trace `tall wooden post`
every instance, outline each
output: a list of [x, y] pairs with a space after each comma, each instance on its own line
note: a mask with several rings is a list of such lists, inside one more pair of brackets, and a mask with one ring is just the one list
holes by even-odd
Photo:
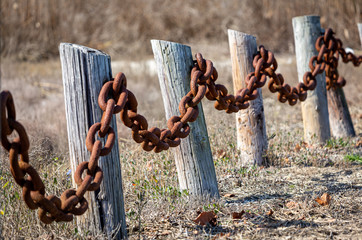
[[[73, 175], [78, 164], [83, 161], [87, 161], [90, 155], [86, 148], [85, 140], [89, 128], [92, 124], [101, 120], [102, 115], [102, 111], [98, 105], [97, 99], [101, 88], [104, 83], [110, 80], [112, 75], [111, 70], [110, 57], [106, 54], [100, 51], [75, 44], [61, 43], [59, 48], [62, 67], [65, 101], [68, 136], [71, 168]], [[121, 171], [119, 156], [118, 142], [114, 144], [111, 154], [99, 158], [99, 165], [104, 172], [104, 176], [100, 189], [97, 193], [89, 192], [85, 195], [89, 204], [89, 210], [83, 215], [77, 217], [77, 223], [80, 230], [84, 232], [90, 231], [95, 234], [102, 231], [106, 234], [108, 238], [122, 239], [127, 237], [124, 208]], [[114, 115], [111, 125], [117, 135], [116, 119]], [[76, 186], [73, 178], [73, 186]]]
[[[311, 143], [314, 138], [319, 142], [323, 143], [330, 138], [330, 128], [328, 112], [328, 107], [326, 91], [325, 73], [316, 76], [317, 85], [316, 89], [312, 91], [308, 91], [308, 96], [306, 100], [301, 103], [304, 129], [304, 137], [307, 142]], [[303, 77], [305, 72], [310, 71], [308, 64], [311, 57], [319, 54], [315, 48], [316, 39], [321, 35], [320, 16], [302, 16], [293, 18], [293, 26], [295, 41], [296, 56], [299, 82], [303, 82]]]
[[358, 23], [359, 37], [360, 35], [361, 47], [362, 45], [362, 23]]
[[[262, 95], [262, 91], [259, 87], [258, 91], [259, 95], [255, 100], [249, 102], [250, 106], [247, 109], [239, 111], [236, 115], [237, 137], [237, 145], [240, 152], [240, 163], [244, 166], [256, 164], [261, 165], [266, 164], [266, 153], [268, 145], [266, 131], [264, 111]], [[255, 70], [252, 64], [253, 60], [253, 56], [257, 51], [257, 46], [255, 37], [250, 35], [229, 29], [228, 32], [230, 53], [232, 62], [232, 71], [234, 90], [234, 94], [240, 89], [246, 87], [245, 79], [247, 75]]]
[[[203, 111], [202, 104], [198, 103], [199, 113], [198, 119], [194, 122], [190, 123], [191, 131], [190, 135], [186, 138], [181, 140], [181, 145], [173, 149], [178, 175], [179, 183], [181, 189], [187, 189], [192, 195], [199, 196], [209, 195], [218, 198], [219, 196], [215, 170], [206, 127]], [[191, 49], [190, 47], [176, 43], [157, 40], [152, 40], [151, 42], [157, 66], [160, 85], [167, 119], [174, 115], [179, 115], [180, 113], [178, 109], [179, 103], [182, 97], [186, 95], [190, 90], [190, 74], [193, 64]]]

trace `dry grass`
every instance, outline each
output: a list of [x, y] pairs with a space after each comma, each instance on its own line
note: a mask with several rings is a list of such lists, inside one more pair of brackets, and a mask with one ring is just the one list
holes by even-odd
[[[237, 164], [237, 151], [235, 147], [235, 138], [234, 116], [213, 110], [213, 103], [203, 102], [221, 196], [232, 192], [236, 197], [223, 197], [219, 200], [192, 199], [187, 193], [178, 191], [177, 174], [171, 150], [158, 154], [144, 152], [130, 137], [130, 130], [119, 124], [118, 132], [120, 149], [124, 149], [120, 154], [124, 191], [127, 222], [130, 239], [235, 239], [246, 238], [250, 239], [281, 238], [305, 239], [312, 238], [360, 238], [362, 234], [361, 194], [362, 183], [361, 146], [357, 148], [356, 143], [361, 140], [362, 124], [361, 93], [362, 89], [358, 83], [362, 70], [348, 66], [341, 66], [340, 72], [346, 76], [348, 83], [345, 90], [356, 131], [359, 135], [352, 139], [333, 139], [323, 146], [306, 147], [302, 141], [303, 130], [299, 104], [293, 107], [277, 102], [276, 96], [264, 89], [264, 101], [269, 147], [268, 156], [272, 167], [264, 168], [240, 168]], [[28, 131], [31, 141], [31, 164], [39, 170], [46, 185], [47, 193], [59, 193], [71, 185], [70, 177], [67, 173], [69, 168], [66, 129], [59, 60], [44, 63], [15, 63], [5, 60], [1, 66], [3, 88], [11, 91], [14, 95], [19, 121], [23, 123]], [[36, 212], [28, 210], [21, 198], [21, 190], [14, 182], [9, 171], [6, 153], [2, 152], [0, 174], [1, 199], [0, 208], [4, 215], [0, 214], [1, 224], [1, 233], [4, 238], [27, 239], [87, 239], [96, 237], [83, 232], [78, 232], [74, 223], [54, 223], [47, 226], [39, 222]], [[113, 72], [124, 71], [129, 79], [129, 89], [134, 92], [139, 101], [139, 112], [148, 118], [151, 126], [165, 126], [164, 114], [160, 105], [162, 101], [155, 72], [147, 68], [149, 60], [134, 65], [117, 62], [113, 63]], [[213, 54], [222, 56], [214, 62], [221, 76], [219, 81], [231, 87], [231, 66], [221, 48], [219, 54], [215, 49]], [[287, 55], [278, 56], [281, 72], [285, 73], [285, 79], [292, 84], [297, 83], [294, 57]], [[210, 211], [215, 211], [218, 217], [218, 225], [214, 227], [202, 227], [195, 225], [192, 221], [197, 215], [197, 211]], [[319, 206], [314, 199], [326, 192], [332, 196], [332, 203], [325, 207]], [[231, 215], [232, 211], [247, 211], [242, 220], [232, 220]], [[151, 94], [142, 94], [146, 86]], [[274, 212], [270, 217], [266, 214], [271, 208]], [[295, 207], [290, 207], [287, 202], [294, 202]], [[156, 104], [156, 109], [150, 108]]]
[[229, 28], [256, 35], [260, 41], [268, 47], [282, 52], [287, 51], [293, 52], [292, 17], [303, 15], [320, 15], [322, 27], [330, 27], [337, 31], [343, 41], [348, 41], [352, 47], [359, 47], [359, 39], [356, 24], [361, 21], [362, 7], [360, 0], [305, 0], [301, 1], [279, 0], [270, 1], [266, 0], [255, 1], [251, 0], [232, 0], [228, 1], [210, 0], [194, 1], [190, 0], [176, 1], [169, 0], [165, 1], [159, 0], [146, 1], [142, 0], [124, 0], [120, 1], [112, 0], [105, 3], [95, 0], [80, 0], [74, 1], [60, 0], [56, 1], [38, 0], [26, 1], [0, 1], [0, 21], [1, 38], [0, 51], [2, 56], [11, 56], [24, 60], [38, 60], [58, 55], [58, 47], [60, 42], [73, 42], [103, 50], [115, 55], [136, 57], [151, 54], [150, 38], [163, 39], [185, 43], [227, 43], [225, 31]]

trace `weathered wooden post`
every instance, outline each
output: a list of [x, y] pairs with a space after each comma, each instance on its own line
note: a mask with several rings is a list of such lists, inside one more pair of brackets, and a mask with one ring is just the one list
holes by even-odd
[[[190, 135], [186, 138], [182, 139], [180, 146], [173, 149], [178, 175], [179, 183], [181, 189], [187, 189], [193, 196], [203, 196], [207, 195], [218, 198], [219, 195], [215, 170], [206, 127], [203, 111], [202, 104], [198, 103], [199, 113], [198, 119], [194, 122], [190, 123], [191, 131]], [[157, 66], [160, 85], [167, 119], [174, 115], [180, 115], [178, 108], [180, 100], [190, 91], [190, 74], [193, 64], [191, 49], [190, 47], [176, 43], [157, 40], [152, 40], [151, 42]]]
[[358, 23], [359, 37], [360, 35], [361, 47], [362, 45], [362, 23]]
[[[86, 148], [85, 140], [89, 128], [92, 124], [101, 120], [102, 112], [98, 105], [97, 99], [101, 88], [105, 82], [110, 80], [112, 75], [111, 71], [110, 58], [107, 54], [97, 50], [78, 45], [66, 43], [61, 43], [59, 48], [62, 67], [65, 102], [71, 169], [73, 173], [80, 162], [87, 160], [90, 155]], [[99, 165], [104, 172], [104, 176], [100, 189], [96, 194], [92, 191], [85, 194], [89, 204], [89, 210], [82, 216], [77, 216], [77, 224], [80, 230], [84, 232], [88, 231], [94, 234], [102, 232], [106, 234], [108, 238], [123, 239], [127, 237], [124, 208], [121, 171], [119, 156], [118, 143], [115, 143], [111, 153], [99, 159]], [[114, 115], [111, 125], [117, 135], [116, 119]], [[76, 186], [73, 178], [73, 186]]]
[[[261, 88], [258, 89], [259, 96], [254, 100], [249, 102], [250, 105], [247, 109], [239, 111], [236, 115], [237, 137], [237, 145], [240, 152], [240, 163], [244, 166], [256, 164], [258, 165], [262, 165], [266, 164], [266, 153], [268, 145], [266, 131], [262, 92]], [[257, 51], [257, 46], [255, 37], [251, 35], [228, 29], [229, 45], [232, 63], [232, 71], [234, 90], [235, 95], [239, 89], [246, 87], [245, 78], [251, 72], [255, 70], [252, 63], [253, 61], [253, 56]]]
[[[330, 138], [330, 128], [328, 112], [328, 107], [326, 91], [326, 87], [325, 74], [323, 73], [316, 77], [317, 84], [316, 89], [312, 91], [308, 91], [308, 96], [306, 100], [301, 103], [304, 129], [304, 137], [307, 142], [311, 143], [314, 138], [319, 142], [323, 143]], [[309, 66], [309, 61], [311, 57], [319, 54], [315, 48], [316, 39], [321, 35], [320, 16], [301, 16], [293, 18], [293, 27], [295, 40], [295, 44], [297, 64], [299, 82], [303, 82], [303, 76], [305, 72], [310, 71]]]
[[328, 90], [327, 89], [328, 108], [331, 131], [332, 136], [336, 138], [348, 137], [352, 137], [356, 136], [353, 124], [349, 111], [348, 106], [343, 89], [339, 88], [334, 89], [332, 88]]

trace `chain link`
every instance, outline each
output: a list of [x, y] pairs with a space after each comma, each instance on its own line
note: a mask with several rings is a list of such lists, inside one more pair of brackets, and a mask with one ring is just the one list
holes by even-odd
[[[16, 113], [13, 99], [11, 93], [7, 91], [1, 92], [1, 144], [9, 152], [10, 170], [17, 184], [22, 187], [24, 201], [30, 209], [39, 209], [38, 213], [41, 221], [47, 224], [57, 221], [72, 221], [74, 215], [82, 215], [88, 208], [88, 203], [84, 196], [87, 191], [95, 191], [99, 188], [103, 178], [103, 171], [98, 165], [98, 158], [110, 153], [115, 142], [115, 134], [113, 128], [110, 126], [113, 114], [119, 114], [124, 125], [131, 129], [134, 141], [140, 144], [145, 151], [153, 151], [157, 153], [179, 145], [182, 138], [186, 138], [190, 132], [190, 127], [188, 123], [196, 121], [199, 113], [198, 105], [205, 96], [208, 100], [215, 101], [214, 107], [218, 110], [224, 110], [229, 114], [249, 107], [249, 102], [258, 97], [258, 89], [264, 86], [269, 78], [268, 88], [273, 93], [278, 92], [278, 100], [283, 103], [288, 101], [289, 105], [295, 105], [298, 100], [303, 101], [307, 98], [307, 91], [316, 89], [316, 76], [326, 70], [327, 89], [345, 86], [345, 80], [339, 76], [337, 70], [339, 55], [341, 55], [344, 63], [352, 62], [356, 67], [362, 63], [362, 56], [357, 57], [343, 49], [341, 40], [334, 38], [334, 32], [328, 29], [323, 36], [319, 37], [315, 44], [318, 54], [310, 59], [309, 66], [311, 71], [305, 73], [302, 81], [294, 88], [284, 82], [283, 76], [276, 72], [278, 65], [273, 53], [261, 45], [253, 60], [254, 72], [249, 73], [245, 79], [246, 87], [238, 90], [235, 96], [228, 93], [227, 88], [223, 85], [215, 83], [218, 78], [218, 74], [211, 61], [204, 59], [200, 53], [196, 54], [196, 59], [191, 71], [190, 90], [181, 100], [179, 104], [180, 115], [171, 117], [167, 122], [167, 129], [160, 129], [156, 127], [148, 128], [148, 123], [145, 117], [137, 113], [138, 102], [134, 94], [128, 89], [126, 76], [122, 73], [118, 73], [114, 79], [104, 84], [99, 94], [98, 103], [103, 112], [101, 121], [91, 126], [86, 137], [86, 147], [91, 154], [90, 159], [79, 164], [74, 174], [74, 179], [78, 189], [69, 189], [63, 192], [60, 198], [53, 195], [46, 196], [45, 187], [37, 171], [30, 165], [28, 156], [29, 142], [27, 134], [24, 128], [16, 119]], [[11, 143], [7, 137], [15, 131], [19, 135]], [[96, 134], [101, 138], [107, 138], [105, 145], [102, 148], [102, 142], [96, 139]]]
[[[344, 63], [352, 62], [355, 67], [359, 66], [362, 61], [362, 56], [356, 56], [350, 52], [347, 53], [343, 47], [343, 42], [339, 39], [334, 37], [334, 33], [331, 29], [327, 29], [324, 35], [319, 37], [316, 42], [315, 47], [320, 53], [318, 57], [319, 58], [311, 59], [310, 66], [315, 62], [322, 62], [325, 64], [326, 80], [326, 85], [328, 90], [332, 88], [334, 89], [343, 87], [346, 83], [346, 81], [343, 77], [339, 76], [338, 70], [337, 70], [339, 58], [340, 54]], [[321, 53], [323, 55], [323, 59], [322, 57]]]
[[[88, 203], [84, 196], [87, 191], [95, 191], [99, 189], [103, 176], [103, 172], [98, 165], [98, 160], [100, 156], [104, 156], [110, 153], [115, 141], [115, 135], [114, 131], [110, 125], [113, 114], [119, 113], [125, 104], [127, 95], [123, 86], [126, 82], [122, 81], [123, 74], [118, 74], [115, 80], [106, 83], [103, 87], [101, 92], [107, 94], [111, 91], [114, 98], [107, 100], [106, 104], [100, 105], [104, 112], [103, 113], [101, 122], [96, 123], [90, 127], [86, 139], [86, 147], [91, 153], [90, 159], [79, 164], [74, 174], [75, 182], [78, 186], [77, 190], [73, 189], [69, 189], [63, 192], [60, 198], [53, 195], [46, 196], [45, 188], [44, 184], [36, 170], [29, 163], [29, 158], [28, 154], [29, 142], [27, 134], [23, 126], [16, 119], [15, 107], [12, 95], [9, 91], [3, 91], [0, 96], [1, 98], [1, 142], [3, 147], [9, 152], [10, 170], [14, 179], [22, 188], [24, 201], [30, 209], [35, 209], [39, 208], [38, 214], [40, 219], [43, 223], [49, 224], [55, 221], [72, 221], [74, 215], [82, 215], [88, 208]], [[95, 141], [97, 131], [100, 138], [108, 137], [103, 148], [100, 140]], [[12, 134], [15, 130], [19, 136], [10, 143], [8, 136]], [[85, 175], [83, 179], [81, 175]]]

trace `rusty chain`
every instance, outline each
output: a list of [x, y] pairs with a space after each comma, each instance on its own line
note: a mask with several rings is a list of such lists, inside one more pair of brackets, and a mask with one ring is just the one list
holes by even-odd
[[341, 88], [346, 84], [346, 80], [342, 77], [340, 77], [337, 68], [338, 67], [339, 55], [341, 55], [344, 63], [352, 62], [355, 67], [359, 66], [362, 61], [362, 56], [356, 56], [350, 52], [347, 53], [343, 47], [343, 42], [339, 39], [334, 37], [334, 33], [331, 29], [327, 29], [324, 34], [318, 38], [316, 42], [315, 47], [319, 53], [318, 57], [313, 57], [310, 61], [309, 65], [311, 69], [315, 62], [318, 63], [325, 63], [326, 81], [327, 90], [334, 88]]
[[[181, 100], [179, 104], [180, 115], [171, 117], [167, 122], [167, 129], [160, 129], [156, 127], [148, 128], [148, 123], [145, 117], [137, 113], [138, 102], [134, 94], [128, 89], [126, 76], [122, 73], [118, 73], [115, 78], [103, 85], [98, 98], [98, 103], [103, 112], [101, 121], [92, 125], [89, 130], [86, 139], [86, 147], [91, 154], [90, 159], [79, 164], [74, 174], [74, 179], [78, 189], [66, 189], [60, 197], [53, 195], [46, 195], [44, 184], [36, 170], [29, 163], [29, 142], [27, 134], [23, 126], [17, 121], [13, 98], [10, 92], [6, 91], [1, 92], [1, 142], [4, 148], [9, 151], [10, 169], [16, 183], [22, 187], [24, 201], [30, 209], [39, 209], [38, 213], [40, 220], [46, 224], [63, 221], [72, 221], [74, 215], [82, 215], [88, 208], [88, 203], [84, 196], [87, 191], [96, 191], [100, 186], [104, 173], [98, 165], [98, 158], [110, 153], [115, 141], [115, 133], [110, 125], [113, 115], [119, 113], [123, 124], [132, 130], [132, 137], [137, 143], [141, 143], [142, 148], [147, 151], [153, 150], [157, 153], [179, 145], [182, 139], [188, 136], [190, 132], [189, 122], [193, 122], [197, 119], [199, 112], [197, 105], [204, 97], [215, 102], [214, 107], [219, 110], [224, 110], [228, 113], [238, 112], [239, 110], [248, 108], [250, 101], [258, 97], [258, 89], [264, 86], [269, 77], [268, 89], [273, 93], [278, 92], [278, 100], [283, 103], [287, 101], [291, 105], [295, 105], [298, 100], [303, 101], [307, 98], [307, 91], [316, 89], [316, 76], [326, 70], [327, 84], [327, 89], [345, 86], [345, 80], [338, 75], [337, 67], [339, 55], [341, 55], [344, 63], [351, 62], [358, 67], [362, 61], [362, 56], [357, 57], [351, 53], [346, 53], [342, 46], [342, 41], [334, 37], [334, 32], [329, 29], [316, 42], [316, 48], [319, 53], [310, 59], [309, 66], [311, 71], [304, 74], [303, 83], [298, 83], [297, 87], [292, 87], [285, 83], [282, 75], [276, 72], [278, 65], [273, 53], [260, 46], [258, 51], [253, 60], [255, 71], [248, 74], [245, 80], [246, 87], [238, 90], [235, 96], [230, 94], [225, 86], [220, 84], [215, 84], [218, 77], [217, 71], [210, 60], [206, 60], [198, 53], [191, 72], [190, 90]], [[15, 131], [19, 135], [11, 143], [7, 137]], [[96, 139], [96, 134], [101, 138], [108, 137], [105, 144], [102, 148], [102, 142]]]
[[[4, 148], [9, 151], [10, 169], [11, 173], [17, 184], [21, 186], [23, 198], [27, 206], [31, 209], [35, 209], [39, 208], [38, 214], [40, 219], [43, 223], [49, 224], [54, 221], [58, 222], [63, 221], [72, 221], [74, 215], [82, 215], [88, 208], [88, 203], [84, 196], [87, 191], [96, 191], [100, 186], [103, 176], [103, 172], [98, 165], [98, 160], [100, 156], [104, 156], [110, 153], [115, 141], [115, 135], [114, 131], [110, 125], [113, 113], [117, 112], [120, 106], [126, 104], [122, 100], [124, 89], [123, 82], [112, 81], [112, 87], [114, 96], [117, 101], [116, 105], [114, 99], [109, 99], [106, 104], [106, 109], [103, 113], [101, 122], [96, 123], [90, 127], [86, 140], [86, 145], [91, 154], [89, 161], [85, 161], [79, 164], [74, 174], [74, 180], [78, 187], [77, 189], [67, 189], [61, 194], [60, 198], [54, 195], [46, 195], [44, 184], [36, 170], [30, 165], [28, 152], [29, 146], [29, 142], [27, 134], [23, 126], [16, 119], [16, 115], [13, 97], [9, 91], [5, 91], [1, 92], [1, 142]], [[102, 142], [94, 139], [97, 132], [100, 138], [107, 136], [106, 144], [102, 148]], [[19, 136], [10, 143], [8, 136], [12, 134], [15, 130]], [[82, 176], [85, 171], [84, 179]]]

